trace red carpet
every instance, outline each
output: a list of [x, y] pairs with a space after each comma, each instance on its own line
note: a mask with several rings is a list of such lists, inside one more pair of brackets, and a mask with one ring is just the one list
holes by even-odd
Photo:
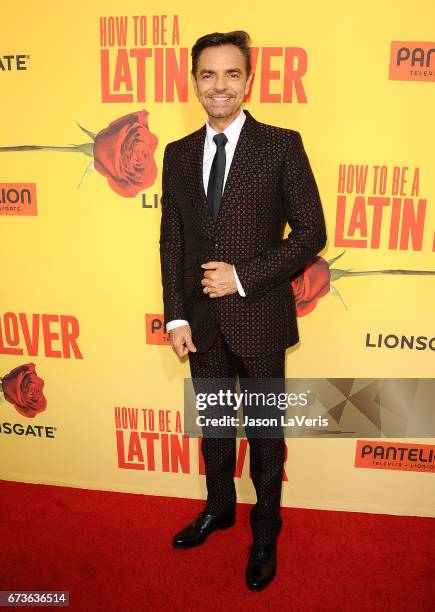
[[239, 504], [236, 527], [212, 534], [203, 546], [189, 550], [174, 550], [170, 544], [173, 532], [191, 520], [203, 507], [203, 501], [177, 499], [0, 481], [2, 519], [0, 528], [1, 546], [1, 567], [0, 590], [70, 590], [70, 609], [81, 611], [199, 610], [224, 611], [258, 610], [323, 611], [385, 610], [422, 612], [435, 609], [435, 519], [283, 508], [284, 526], [279, 540], [278, 559], [278, 574], [273, 583], [261, 593], [251, 593], [244, 585], [244, 572], [250, 538], [248, 523], [248, 505]]

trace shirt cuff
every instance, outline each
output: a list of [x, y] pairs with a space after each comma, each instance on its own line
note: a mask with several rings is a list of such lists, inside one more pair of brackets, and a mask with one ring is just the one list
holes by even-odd
[[235, 269], [234, 264], [233, 266], [233, 270], [235, 278], [238, 291], [238, 292], [242, 297], [246, 297], [246, 295], [241, 284]]
[[188, 321], [184, 320], [176, 319], [178, 320], [173, 320], [167, 323], [166, 328], [167, 333], [173, 329], [174, 329], [177, 327], [184, 325], [189, 325]]

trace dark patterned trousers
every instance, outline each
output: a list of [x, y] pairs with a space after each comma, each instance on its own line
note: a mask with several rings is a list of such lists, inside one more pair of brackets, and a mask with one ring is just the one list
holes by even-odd
[[[262, 438], [250, 436], [247, 432], [250, 448], [250, 473], [256, 491], [257, 502], [250, 511], [250, 521], [254, 544], [265, 544], [274, 540], [278, 535], [281, 528], [280, 506], [285, 448], [284, 437]], [[219, 329], [213, 344], [207, 351], [200, 353], [189, 352], [190, 369], [192, 378], [207, 378], [236, 379], [237, 375], [244, 378], [285, 378], [285, 349], [265, 356], [242, 357], [233, 353], [225, 342], [223, 335]], [[236, 438], [202, 437], [202, 454], [204, 459], [207, 489], [207, 510], [218, 515], [226, 514], [234, 510], [236, 502], [236, 493], [234, 481], [234, 475], [236, 464]]]

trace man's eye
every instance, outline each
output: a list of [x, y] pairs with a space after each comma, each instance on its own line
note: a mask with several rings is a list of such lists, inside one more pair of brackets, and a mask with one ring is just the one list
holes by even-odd
[[234, 77], [238, 78], [239, 76], [239, 74], [237, 73], [232, 73], [231, 76]]

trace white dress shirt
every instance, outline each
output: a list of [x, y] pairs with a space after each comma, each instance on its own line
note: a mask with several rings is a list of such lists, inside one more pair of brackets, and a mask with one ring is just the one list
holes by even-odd
[[[225, 146], [226, 160], [225, 173], [224, 177], [223, 192], [240, 133], [242, 127], [246, 119], [246, 114], [241, 109], [239, 114], [230, 125], [225, 128], [224, 132], [228, 140]], [[214, 135], [219, 134], [209, 124], [208, 119], [206, 122], [206, 133], [204, 146], [203, 165], [203, 180], [205, 193], [207, 194], [208, 184], [212, 163], [216, 152], [217, 146], [213, 139]], [[185, 320], [178, 319], [168, 322], [166, 327], [167, 332], [179, 326], [190, 324]], [[233, 270], [239, 294], [244, 298], [245, 294], [233, 265]]]

